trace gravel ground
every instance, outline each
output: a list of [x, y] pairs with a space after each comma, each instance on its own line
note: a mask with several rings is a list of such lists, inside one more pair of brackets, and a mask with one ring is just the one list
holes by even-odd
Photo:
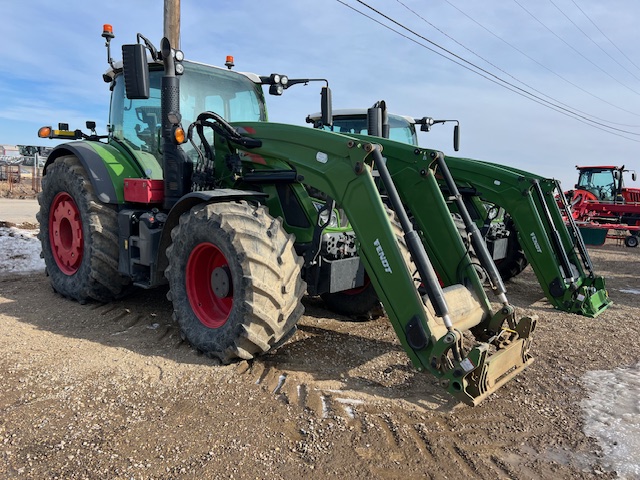
[[509, 298], [520, 314], [539, 316], [533, 347], [534, 362], [526, 371], [475, 408], [459, 404], [442, 392], [432, 376], [414, 371], [386, 318], [362, 323], [345, 322], [323, 309], [319, 299], [305, 298], [306, 311], [295, 337], [275, 352], [254, 361], [223, 366], [196, 353], [181, 340], [163, 289], [144, 291], [114, 303], [80, 305], [55, 295], [43, 271], [28, 274], [4, 273], [0, 281], [0, 478], [34, 479], [317, 478], [616, 478], [595, 439], [585, 435], [581, 402], [589, 395], [581, 378], [587, 372], [637, 364], [640, 358], [639, 327], [640, 298], [637, 271], [640, 249], [627, 249], [609, 241], [605, 246], [590, 249], [597, 273], [604, 275], [615, 305], [595, 320], [553, 310], [545, 300], [530, 267], [508, 284]]

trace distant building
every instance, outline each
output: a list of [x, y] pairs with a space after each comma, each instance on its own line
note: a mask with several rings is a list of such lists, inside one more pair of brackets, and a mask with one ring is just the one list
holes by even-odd
[[21, 156], [20, 148], [16, 145], [0, 145], [0, 156], [18, 157]]

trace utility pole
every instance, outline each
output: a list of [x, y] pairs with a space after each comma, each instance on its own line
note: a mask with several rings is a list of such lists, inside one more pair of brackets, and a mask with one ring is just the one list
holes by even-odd
[[164, 36], [169, 39], [171, 47], [178, 50], [180, 46], [180, 0], [164, 0]]

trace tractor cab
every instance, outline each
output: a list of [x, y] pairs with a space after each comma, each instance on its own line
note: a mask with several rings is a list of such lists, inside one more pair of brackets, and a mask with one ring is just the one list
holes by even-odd
[[[407, 144], [418, 146], [418, 139], [416, 131], [416, 125], [420, 125], [420, 131], [428, 132], [434, 124], [450, 122], [456, 122], [454, 129], [453, 140], [454, 150], [458, 152], [460, 137], [458, 120], [435, 120], [430, 117], [414, 118], [409, 116], [393, 114], [386, 111], [386, 105], [384, 101], [379, 101], [370, 109], [343, 109], [334, 111], [330, 122], [322, 121], [320, 112], [306, 116], [306, 122], [313, 124], [314, 128], [319, 128], [338, 133], [368, 135], [381, 137]], [[377, 127], [375, 121], [378, 116], [382, 127]]]
[[623, 184], [622, 175], [622, 168], [611, 166], [595, 166], [591, 167], [576, 167], [579, 171], [579, 177], [575, 188], [589, 192], [598, 200], [603, 201], [616, 201], [622, 189]]
[[[333, 111], [332, 125], [328, 125], [320, 124], [321, 113], [319, 112], [310, 115], [306, 118], [307, 123], [313, 123], [325, 130], [336, 132], [336, 133], [368, 135], [367, 113], [366, 109], [342, 109]], [[389, 139], [417, 146], [418, 142], [415, 126], [415, 120], [411, 117], [392, 114], [388, 114], [389, 134]]]
[[[201, 112], [210, 111], [217, 113], [229, 121], [267, 121], [267, 113], [260, 78], [256, 75], [240, 73], [226, 69], [185, 60], [181, 63], [184, 67], [180, 85], [180, 111], [184, 124], [191, 124]], [[151, 64], [149, 70], [149, 97], [144, 99], [130, 99], [126, 97], [124, 76], [122, 70], [116, 70], [105, 77], [112, 83], [112, 93], [110, 115], [111, 134], [113, 139], [126, 145], [129, 149], [150, 154], [158, 161], [162, 163], [161, 83], [164, 72], [161, 64]], [[188, 157], [195, 161], [198, 156], [189, 142], [182, 146]]]

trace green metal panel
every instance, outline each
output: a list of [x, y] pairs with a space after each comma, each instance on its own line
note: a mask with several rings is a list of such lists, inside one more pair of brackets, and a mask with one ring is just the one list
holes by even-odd
[[129, 178], [145, 178], [144, 173], [139, 164], [132, 157], [110, 144], [106, 144], [99, 142], [86, 142], [100, 157], [106, 167], [116, 192], [118, 203], [124, 203], [124, 179]]
[[126, 148], [124, 145], [116, 141], [112, 141], [109, 145], [116, 148], [125, 158], [132, 159], [134, 164], [138, 165], [142, 173], [142, 178], [157, 179], [163, 179], [163, 173], [162, 166], [158, 159], [153, 154], [139, 150]]

